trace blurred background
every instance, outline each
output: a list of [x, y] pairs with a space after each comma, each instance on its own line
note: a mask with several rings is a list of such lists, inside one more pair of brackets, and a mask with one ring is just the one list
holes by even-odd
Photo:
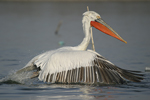
[[18, 2], [23, 1], [28, 1], [26, 2], [32, 1], [36, 1], [34, 2], [39, 1], [43, 1], [41, 2], [45, 1], [49, 1], [62, 2], [72, 2], [76, 1], [81, 2], [90, 2], [88, 1], [92, 2], [99, 1], [97, 2], [101, 1], [105, 1], [109, 2], [114, 1], [124, 1], [129, 2], [134, 1], [138, 2], [136, 1], [150, 1], [150, 0], [0, 0], [1, 1], [20, 1]]
[[[56, 49], [63, 46], [75, 46], [81, 43], [81, 42], [84, 37], [82, 25], [82, 14], [87, 10], [87, 6], [89, 6], [89, 9], [96, 12], [100, 14], [103, 20], [109, 25], [124, 39], [129, 43], [125, 44], [93, 28], [93, 33], [96, 51], [112, 62], [120, 67], [125, 69], [129, 69], [138, 70], [144, 72], [146, 67], [150, 67], [150, 7], [150, 0], [0, 0], [0, 69], [0, 78], [7, 76], [12, 71], [17, 70], [25, 66], [30, 59], [39, 54], [46, 51]], [[115, 99], [126, 100], [132, 97], [132, 100], [139, 100], [147, 97], [148, 100], [149, 93], [148, 90], [150, 85], [146, 82], [141, 84], [148, 84], [146, 88], [141, 87], [133, 88], [128, 91], [124, 91], [129, 87], [125, 85], [125, 89], [121, 87], [114, 87], [120, 89], [113, 93], [112, 94]], [[64, 99], [73, 99], [70, 95], [74, 95], [73, 98], [75, 98], [79, 95], [85, 95], [77, 98], [79, 99], [86, 99], [90, 97], [97, 99], [95, 97], [99, 96], [103, 99], [110, 96], [107, 92], [111, 90], [104, 87], [101, 87], [105, 90], [101, 92], [103, 93], [103, 96], [96, 93], [101, 91], [97, 91], [91, 90], [96, 87], [87, 87], [91, 89], [86, 91], [87, 92], [79, 91], [81, 87], [76, 87], [76, 90], [72, 89], [65, 90], [65, 92], [69, 90], [70, 94], [64, 94], [65, 95]], [[22, 97], [17, 94], [20, 93], [25, 93], [24, 89], [17, 88], [21, 86], [15, 86], [15, 89], [10, 86], [5, 88], [1, 85], [1, 92], [8, 89], [11, 91], [5, 91], [5, 95], [3, 94], [0, 98], [5, 99], [11, 99], [13, 95], [9, 92], [14, 91], [15, 99], [20, 99], [16, 97], [19, 97], [25, 100], [30, 99], [24, 94], [22, 94]], [[47, 96], [46, 92], [39, 92], [34, 94], [35, 90], [25, 91], [33, 98], [39, 93], [43, 96]], [[59, 90], [60, 96], [61, 98], [61, 93], [63, 94], [64, 88]], [[56, 90], [51, 92], [59, 91], [54, 87], [48, 87], [48, 88]], [[88, 48], [91, 49], [91, 43]], [[139, 90], [139, 93], [133, 90]], [[57, 94], [51, 94], [52, 96]], [[58, 96], [57, 99], [61, 99]], [[87, 90], [86, 86], [84, 89]], [[115, 91], [113, 88], [112, 91]], [[32, 96], [30, 94], [31, 92]]]

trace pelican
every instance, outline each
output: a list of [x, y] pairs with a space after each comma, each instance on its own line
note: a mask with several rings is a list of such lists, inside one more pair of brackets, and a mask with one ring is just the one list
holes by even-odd
[[122, 84], [128, 80], [135, 82], [139, 82], [143, 79], [141, 74], [140, 71], [136, 71], [126, 70], [118, 67], [109, 61], [98, 53], [92, 50], [87, 50], [87, 45], [88, 47], [91, 38], [90, 33], [90, 27], [94, 27], [99, 30], [106, 34], [111, 36], [125, 43], [128, 43], [118, 35], [109, 25], [104, 22], [99, 14], [93, 11], [86, 11], [83, 15], [82, 23], [83, 25], [83, 31], [85, 35], [85, 36], [82, 42], [77, 46], [71, 47], [71, 46], [59, 48], [55, 50], [48, 51], [44, 53], [40, 54], [36, 56], [23, 68], [16, 72], [17, 73], [21, 73], [25, 71], [33, 71], [33, 75], [30, 77], [33, 78], [38, 77], [39, 80], [44, 82], [53, 83], [84, 83], [91, 84], [95, 83], [112, 84]]

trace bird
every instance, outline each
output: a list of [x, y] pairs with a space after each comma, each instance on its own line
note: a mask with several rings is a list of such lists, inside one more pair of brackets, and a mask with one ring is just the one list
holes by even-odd
[[65, 83], [67, 84], [76, 83], [95, 84], [93, 83], [108, 84], [123, 84], [128, 81], [139, 82], [143, 81], [143, 74], [139, 71], [128, 70], [121, 68], [120, 68], [111, 62], [95, 51], [91, 50], [87, 50], [91, 37], [90, 35], [90, 31], [91, 27], [94, 27], [102, 32], [115, 38], [125, 43], [127, 43], [124, 39], [119, 36], [116, 31], [115, 31], [103, 20], [99, 14], [94, 11], [87, 11], [83, 13], [82, 25], [83, 23], [83, 31], [85, 35], [82, 42], [78, 45], [73, 47], [69, 46], [63, 47], [53, 50], [48, 51], [40, 54], [36, 56], [28, 62], [26, 66], [16, 72], [17, 73], [21, 73], [27, 71], [33, 71], [33, 75], [29, 78], [34, 78], [38, 77], [39, 80], [44, 82], [51, 83]]

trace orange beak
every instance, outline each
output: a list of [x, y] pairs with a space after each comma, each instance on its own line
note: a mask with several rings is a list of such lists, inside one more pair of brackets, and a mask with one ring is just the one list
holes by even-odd
[[117, 33], [118, 32], [116, 32], [107, 24], [100, 18], [94, 21], [90, 21], [92, 22], [90, 23], [92, 27], [94, 27], [99, 30], [106, 34], [111, 36], [125, 43], [128, 43], [120, 37]]

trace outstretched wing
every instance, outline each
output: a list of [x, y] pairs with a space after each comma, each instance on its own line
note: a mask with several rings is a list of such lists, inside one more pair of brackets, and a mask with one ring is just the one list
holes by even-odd
[[132, 81], [138, 82], [144, 78], [140, 77], [143, 75], [141, 74], [137, 74], [140, 72], [136, 71], [133, 71], [122, 69], [116, 66], [106, 59], [97, 53], [93, 51], [73, 51], [69, 50], [71, 51], [62, 51], [56, 52], [50, 55], [46, 55], [35, 61], [34, 63], [38, 68], [39, 66], [41, 70], [39, 74], [39, 80], [46, 82], [50, 82], [52, 83], [56, 82], [67, 83], [79, 83], [77, 82], [84, 83], [89, 83], [89, 84], [97, 82], [109, 84], [116, 83], [120, 84], [124, 83], [125, 79], [125, 78]]

